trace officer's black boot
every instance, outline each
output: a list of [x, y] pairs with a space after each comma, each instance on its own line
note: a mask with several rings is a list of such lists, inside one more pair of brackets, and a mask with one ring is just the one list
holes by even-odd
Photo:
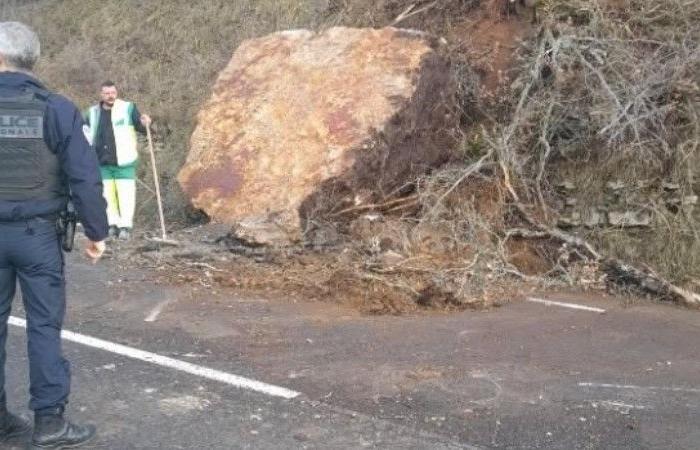
[[41, 449], [62, 449], [78, 447], [87, 442], [95, 435], [96, 429], [94, 425], [77, 425], [70, 422], [63, 417], [63, 408], [58, 409], [50, 414], [35, 414], [35, 425], [34, 432], [31, 443], [29, 447], [30, 450]]
[[31, 429], [31, 425], [30, 421], [22, 417], [13, 414], [8, 411], [5, 403], [0, 403], [0, 442], [1, 442], [21, 436], [28, 433]]

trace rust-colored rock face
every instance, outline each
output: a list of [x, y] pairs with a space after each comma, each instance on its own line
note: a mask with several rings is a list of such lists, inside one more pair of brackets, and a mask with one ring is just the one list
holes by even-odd
[[193, 205], [204, 210], [214, 221], [238, 225], [243, 237], [260, 242], [301, 240], [309, 219], [324, 217], [355, 202], [376, 200], [417, 175], [445, 161], [452, 146], [449, 136], [455, 120], [449, 113], [452, 86], [447, 65], [437, 54], [430, 39], [416, 32], [387, 28], [381, 30], [334, 28], [318, 34], [303, 30], [282, 32], [244, 42], [217, 79], [211, 98], [198, 115], [198, 123], [191, 139], [190, 153], [178, 179]]

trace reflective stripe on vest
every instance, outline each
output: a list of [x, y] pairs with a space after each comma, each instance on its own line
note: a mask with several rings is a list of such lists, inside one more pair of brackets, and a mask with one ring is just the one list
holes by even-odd
[[[135, 129], [131, 118], [133, 107], [133, 103], [117, 99], [114, 104], [111, 111], [111, 118], [116, 148], [117, 164], [123, 166], [132, 164], [138, 159], [137, 146], [137, 138]], [[91, 143], [95, 142], [99, 125], [101, 107], [99, 104], [90, 107], [89, 120], [92, 138]]]

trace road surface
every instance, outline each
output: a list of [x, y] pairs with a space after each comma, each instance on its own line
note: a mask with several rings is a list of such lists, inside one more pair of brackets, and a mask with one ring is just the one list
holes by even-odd
[[[521, 449], [700, 449], [700, 314], [672, 306], [639, 301], [629, 306], [617, 299], [543, 294], [539, 296], [606, 310], [602, 313], [525, 301], [512, 301], [486, 312], [432, 313], [409, 316], [366, 316], [337, 305], [243, 294], [229, 290], [156, 284], [151, 273], [134, 268], [122, 273], [109, 261], [92, 267], [73, 255], [69, 265], [69, 310], [65, 328], [82, 336], [124, 346], [135, 354], [117, 354], [107, 345], [65, 341], [65, 351], [73, 366], [73, 393], [69, 407], [70, 417], [98, 424], [100, 434], [89, 449], [308, 449], [334, 448], [439, 449], [474, 448]], [[11, 325], [7, 365], [9, 405], [27, 414], [27, 364], [23, 328]], [[184, 371], [183, 367], [215, 370], [231, 377], [223, 381]], [[139, 351], [146, 351], [175, 362], [173, 367], [141, 358]], [[16, 298], [13, 315], [22, 319], [21, 302]], [[277, 395], [275, 388], [294, 393], [294, 399]], [[21, 448], [21, 442], [11, 442], [6, 448]]]

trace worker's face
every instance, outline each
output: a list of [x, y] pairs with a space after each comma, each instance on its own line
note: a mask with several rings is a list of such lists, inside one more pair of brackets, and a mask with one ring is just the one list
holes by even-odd
[[116, 87], [112, 86], [101, 87], [100, 97], [101, 95], [101, 101], [105, 104], [109, 106], [113, 106], [118, 94]]

